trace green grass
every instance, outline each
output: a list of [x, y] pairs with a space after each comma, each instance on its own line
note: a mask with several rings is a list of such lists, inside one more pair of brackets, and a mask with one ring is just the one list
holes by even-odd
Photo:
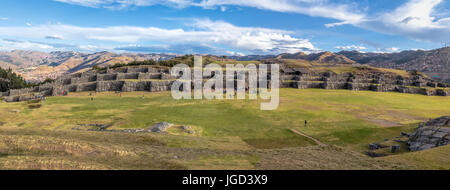
[[[164, 144], [154, 149], [178, 149], [181, 153], [190, 155], [189, 159], [176, 160], [170, 163], [182, 168], [207, 168], [217, 163], [217, 168], [229, 168], [256, 169], [271, 155], [276, 159], [276, 150], [291, 150], [300, 154], [299, 150], [310, 150], [315, 144], [312, 140], [292, 133], [289, 129], [296, 129], [327, 144], [341, 147], [332, 151], [346, 152], [356, 157], [364, 165], [368, 161], [363, 153], [367, 150], [368, 143], [378, 142], [384, 139], [399, 136], [401, 131], [412, 131], [418, 123], [428, 119], [450, 114], [450, 99], [446, 97], [432, 97], [410, 94], [338, 90], [304, 89], [280, 89], [280, 107], [274, 111], [263, 111], [259, 109], [260, 101], [252, 100], [174, 100], [168, 92], [155, 93], [143, 92], [122, 93], [121, 97], [111, 92], [94, 94], [94, 101], [90, 101], [89, 92], [73, 93], [66, 97], [48, 97], [46, 102], [41, 102], [41, 108], [30, 109], [27, 102], [11, 103], [0, 103], [0, 117], [4, 118], [0, 127], [0, 134], [6, 133], [10, 130], [22, 135], [19, 131], [27, 131], [32, 134], [42, 132], [38, 130], [54, 131], [69, 136], [74, 133], [71, 129], [81, 124], [109, 124], [111, 129], [140, 128], [148, 128], [156, 123], [165, 121], [179, 125], [193, 126], [198, 133], [194, 136], [176, 132], [166, 135], [150, 135]], [[332, 156], [326, 151], [313, 149], [320, 155]], [[294, 168], [309, 168], [309, 166], [294, 164]], [[153, 155], [143, 150], [137, 154]], [[114, 143], [119, 144], [123, 139], [115, 139]], [[304, 120], [308, 120], [308, 128], [304, 127]], [[135, 141], [134, 146], [138, 147], [143, 145]], [[263, 165], [268, 168], [274, 168], [276, 165]], [[101, 133], [116, 138], [114, 134]], [[91, 132], [76, 132], [77, 136], [81, 133], [93, 133]], [[328, 164], [328, 168], [338, 168]], [[361, 165], [348, 167], [361, 168]], [[207, 150], [201, 154], [196, 151]], [[208, 151], [215, 152], [210, 156]], [[388, 162], [381, 165], [389, 166]], [[276, 167], [284, 168], [283, 164]], [[131, 138], [132, 134], [126, 134]], [[195, 152], [198, 156], [192, 156]], [[89, 158], [86, 162], [92, 162]]]

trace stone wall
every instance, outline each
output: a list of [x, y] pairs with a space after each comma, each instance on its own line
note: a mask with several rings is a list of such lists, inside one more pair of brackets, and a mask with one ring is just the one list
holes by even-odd
[[[99, 71], [90, 71], [82, 73], [78, 73], [58, 78], [55, 82], [44, 84], [34, 88], [11, 90], [0, 94], [7, 101], [19, 101], [46, 96], [60, 96], [65, 95], [70, 92], [95, 91], [99, 92], [110, 91], [122, 91], [126, 92], [139, 91], [159, 92], [160, 91], [169, 91], [176, 78], [170, 75], [170, 68], [151, 66], [131, 66]], [[337, 74], [332, 72], [315, 73], [303, 68], [285, 68], [281, 67], [280, 82], [280, 88], [297, 88], [301, 89], [310, 88], [335, 89], [360, 90], [366, 90], [382, 92], [395, 92], [442, 96], [450, 96], [450, 85], [433, 81], [420, 75], [413, 75], [406, 77], [390, 73], [374, 72], [346, 73]], [[235, 89], [237, 89], [237, 77], [235, 77]], [[248, 81], [245, 81], [245, 88], [248, 88]], [[214, 76], [210, 76], [203, 79], [208, 79]]]
[[123, 84], [121, 92], [122, 91], [125, 92], [142, 91], [150, 91], [151, 87], [151, 82], [143, 81], [133, 82], [127, 81]]
[[123, 81], [97, 81], [96, 86], [95, 90], [94, 88], [93, 90], [98, 92], [113, 91], [121, 91], [125, 82]]
[[281, 86], [286, 86], [303, 89], [308, 88], [337, 89], [360, 90], [367, 90], [381, 92], [396, 92], [418, 94], [433, 96], [446, 96], [450, 95], [450, 85], [436, 82], [418, 75], [414, 75], [410, 78], [406, 78], [397, 75], [385, 73], [362, 73], [358, 74], [350, 73], [337, 74], [329, 72], [319, 73], [314, 73], [306, 71], [295, 71], [291, 69], [282, 70], [282, 74], [281, 79], [285, 79], [281, 82]]

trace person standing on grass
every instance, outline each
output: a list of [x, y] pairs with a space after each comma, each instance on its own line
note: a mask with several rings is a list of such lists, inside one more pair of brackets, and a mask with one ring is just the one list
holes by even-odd
[[305, 129], [307, 126], [307, 120], [305, 120]]

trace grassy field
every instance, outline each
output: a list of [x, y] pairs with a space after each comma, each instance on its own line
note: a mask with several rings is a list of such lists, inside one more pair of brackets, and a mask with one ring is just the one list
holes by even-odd
[[[122, 93], [122, 97], [113, 93], [94, 93], [94, 101], [90, 99], [89, 92], [73, 93], [66, 97], [49, 97], [40, 107], [34, 106], [32, 102], [0, 103], [0, 168], [9, 169], [397, 169], [424, 168], [442, 169], [439, 162], [432, 166], [422, 165], [420, 159], [411, 159], [407, 156], [416, 153], [405, 153], [392, 158], [374, 159], [364, 155], [368, 144], [397, 136], [403, 131], [412, 131], [419, 122], [444, 115], [450, 115], [450, 99], [446, 97], [431, 97], [409, 94], [338, 90], [300, 89], [280, 89], [280, 108], [275, 111], [259, 111], [260, 102], [252, 100], [174, 100], [169, 92], [155, 93], [142, 92]], [[191, 127], [197, 132], [192, 135], [172, 128], [167, 134], [134, 134], [109, 132], [77, 131], [72, 129], [81, 125], [96, 124], [106, 124], [111, 129], [124, 129], [149, 128], [154, 124], [163, 121]], [[292, 128], [325, 143], [329, 146], [317, 146], [313, 140], [293, 133]], [[304, 120], [308, 120], [308, 128], [304, 127]], [[438, 149], [447, 154], [449, 151]]]

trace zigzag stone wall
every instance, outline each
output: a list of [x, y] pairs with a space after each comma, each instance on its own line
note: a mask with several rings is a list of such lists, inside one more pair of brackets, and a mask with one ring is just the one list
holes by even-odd
[[[151, 92], [166, 91], [170, 90], [175, 78], [170, 75], [170, 68], [157, 67], [153, 66], [137, 66], [133, 67], [125, 67], [98, 72], [90, 71], [61, 77], [52, 83], [45, 84], [32, 88], [20, 89], [7, 91], [0, 94], [6, 102], [25, 101], [40, 98], [47, 96], [60, 96], [71, 92], [94, 91], [98, 92], [113, 91], [133, 92], [134, 91], [147, 91]], [[310, 88], [335, 89], [362, 90], [366, 90], [382, 92], [395, 92], [442, 96], [450, 96], [450, 85], [433, 81], [420, 75], [414, 75], [406, 78], [399, 75], [388, 73], [373, 73], [367, 72], [358, 74], [350, 73], [337, 74], [330, 72], [316, 73], [303, 69], [282, 68], [280, 78], [280, 87], [285, 88], [297, 88], [301, 89]], [[235, 88], [237, 85], [238, 79], [235, 78]], [[248, 87], [248, 81], [246, 81], [246, 87]], [[206, 80], [211, 77], [205, 77]]]
[[13, 90], [2, 92], [1, 96], [8, 102], [25, 101], [50, 96], [60, 96], [72, 92], [94, 91], [98, 92], [113, 91], [122, 91], [126, 92], [139, 91], [149, 91], [153, 92], [170, 90], [171, 85], [175, 79], [170, 74], [170, 68], [160, 68], [149, 66], [140, 66], [138, 67], [126, 67], [115, 69], [108, 69], [105, 71], [98, 72], [90, 71], [61, 77], [51, 83], [44, 84], [37, 87]]
[[420, 75], [412, 75], [409, 77], [405, 77], [389, 73], [383, 73], [379, 72], [375, 73], [359, 73], [361, 74], [350, 73], [336, 74], [331, 72], [317, 73], [312, 73], [308, 71], [286, 68], [284, 68], [281, 76], [282, 82], [282, 87], [290, 87], [303, 89], [308, 88], [337, 89], [360, 90], [364, 90], [382, 92], [397, 92], [404, 93], [421, 94], [431, 96], [435, 95], [438, 96], [450, 96], [450, 85], [433, 81]]

